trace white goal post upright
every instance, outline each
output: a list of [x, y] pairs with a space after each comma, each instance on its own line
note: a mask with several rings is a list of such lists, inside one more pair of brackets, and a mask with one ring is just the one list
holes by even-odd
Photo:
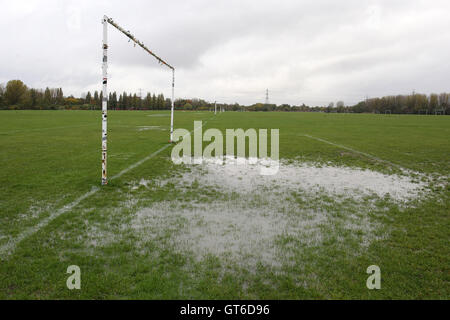
[[107, 91], [107, 51], [108, 47], [107, 42], [107, 21], [105, 15], [103, 21], [103, 54], [102, 73], [103, 77], [102, 81], [103, 89], [102, 87], [103, 92], [102, 105], [102, 178], [101, 182], [103, 186], [107, 184], [107, 96], [108, 98]]
[[117, 24], [110, 18], [109, 19], [105, 14], [102, 20], [103, 28], [103, 57], [102, 72], [103, 76], [102, 81], [103, 86], [102, 115], [102, 185], [106, 185], [108, 181], [107, 178], [107, 102], [108, 98], [107, 89], [107, 51], [108, 47], [107, 40], [107, 24], [109, 23], [129, 38], [133, 42], [141, 47], [152, 56], [157, 59], [159, 63], [166, 66], [172, 70], [172, 98], [171, 105], [170, 142], [172, 142], [173, 134], [174, 103], [175, 68], [166, 62], [151, 51], [128, 31], [126, 31]]
[[174, 108], [174, 92], [175, 74], [175, 70], [176, 69], [172, 68], [172, 92], [171, 109], [171, 113], [170, 132], [170, 138], [169, 143], [172, 143], [173, 141], [173, 126]]

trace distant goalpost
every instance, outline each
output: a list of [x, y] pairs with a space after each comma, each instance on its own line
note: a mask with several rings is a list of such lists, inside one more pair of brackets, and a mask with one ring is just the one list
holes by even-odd
[[113, 26], [128, 37], [132, 41], [144, 49], [148, 53], [158, 60], [159, 63], [166, 66], [172, 70], [172, 94], [171, 109], [170, 132], [170, 138], [169, 142], [172, 143], [173, 139], [173, 129], [174, 107], [174, 94], [175, 72], [175, 68], [170, 65], [147, 48], [143, 43], [138, 40], [128, 31], [126, 31], [111, 19], [105, 15], [102, 19], [103, 29], [103, 58], [102, 71], [103, 75], [102, 82], [103, 86], [102, 115], [102, 177], [101, 184], [106, 185], [108, 181], [107, 176], [107, 103], [108, 99], [107, 88], [107, 59], [108, 61], [107, 54], [108, 47], [107, 40], [107, 27], [108, 23]]

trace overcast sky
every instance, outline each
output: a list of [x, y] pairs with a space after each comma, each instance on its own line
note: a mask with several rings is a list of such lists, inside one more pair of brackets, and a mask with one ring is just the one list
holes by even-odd
[[[77, 96], [87, 91], [101, 90], [102, 29], [101, 18], [106, 14], [176, 68], [176, 97], [201, 98], [212, 101], [247, 104], [264, 101], [267, 87], [271, 103], [323, 105], [340, 100], [352, 104], [363, 99], [366, 94], [370, 97], [413, 92], [450, 92], [450, 0], [371, 1], [357, 0], [235, 1], [231, 0], [177, 1], [90, 1], [0, 0], [0, 84], [12, 79], [21, 79], [31, 88], [62, 87], [65, 95], [73, 94]], [[126, 37], [110, 26], [109, 31], [109, 89], [130, 92], [161, 92], [170, 97], [171, 71], [160, 65], [139, 47], [133, 47]]]

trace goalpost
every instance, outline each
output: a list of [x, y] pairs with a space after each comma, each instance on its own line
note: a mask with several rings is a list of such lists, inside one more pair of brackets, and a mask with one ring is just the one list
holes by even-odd
[[173, 139], [173, 129], [174, 107], [174, 94], [175, 72], [175, 68], [166, 62], [151, 51], [142, 43], [138, 40], [128, 31], [126, 31], [111, 19], [104, 15], [102, 20], [103, 28], [103, 61], [102, 68], [103, 78], [102, 82], [103, 86], [102, 115], [102, 178], [101, 182], [103, 186], [107, 184], [107, 103], [108, 99], [107, 88], [107, 51], [108, 47], [107, 40], [107, 24], [109, 23], [129, 38], [133, 42], [141, 47], [152, 56], [157, 59], [159, 63], [166, 66], [172, 70], [172, 94], [171, 109], [170, 132], [170, 138], [169, 142], [172, 143]]

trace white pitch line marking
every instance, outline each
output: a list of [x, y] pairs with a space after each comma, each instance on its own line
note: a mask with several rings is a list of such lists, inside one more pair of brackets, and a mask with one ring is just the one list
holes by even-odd
[[153, 153], [146, 157], [133, 164], [112, 177], [111, 176], [111, 180], [114, 179], [121, 177], [123, 175], [133, 169], [139, 166], [143, 163], [147, 161], [155, 156], [170, 146], [170, 144], [167, 144]]
[[305, 134], [301, 135], [327, 144], [328, 144], [359, 154], [371, 159], [386, 163], [399, 169], [404, 170], [408, 170], [397, 164], [391, 162], [387, 160], [382, 159], [367, 153], [360, 151], [354, 149], [346, 146], [335, 143], [332, 142], [324, 139], [312, 136], [307, 134]]
[[[0, 247], [0, 253], [3, 257], [4, 254], [12, 254], [20, 242], [37, 232], [41, 229], [45, 227], [51, 222], [58, 217], [72, 209], [76, 206], [82, 201], [96, 193], [101, 189], [94, 186], [91, 190], [78, 198], [71, 203], [61, 208], [54, 213], [44, 219], [34, 226], [29, 228], [20, 234], [15, 238], [10, 240], [5, 244]], [[168, 148], [172, 144], [167, 144], [153, 153], [128, 167], [112, 177], [111, 180], [118, 178], [152, 158], [164, 150]], [[206, 123], [215, 116], [205, 121], [202, 127], [207, 124]], [[195, 130], [194, 129], [190, 131], [190, 133]]]
[[61, 208], [49, 216], [42, 220], [36, 225], [29, 228], [20, 234], [14, 239], [12, 239], [4, 245], [0, 247], [0, 254], [11, 253], [14, 251], [18, 243], [32, 235], [42, 228], [48, 225], [52, 221], [64, 213], [72, 209], [82, 201], [92, 195], [99, 191], [99, 187], [92, 187], [92, 189], [71, 203]]

